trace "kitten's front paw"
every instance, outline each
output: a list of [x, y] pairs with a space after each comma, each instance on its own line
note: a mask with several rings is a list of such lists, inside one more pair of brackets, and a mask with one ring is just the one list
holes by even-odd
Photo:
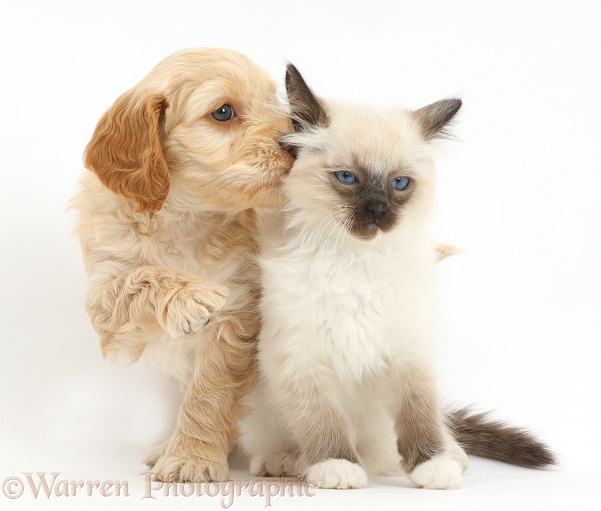
[[463, 467], [461, 463], [448, 454], [441, 454], [433, 457], [429, 460], [417, 466], [409, 475], [410, 479], [420, 488], [435, 489], [454, 489], [459, 488], [461, 481], [461, 475], [463, 471]]
[[469, 460], [467, 455], [463, 449], [457, 444], [454, 440], [452, 444], [447, 445], [446, 450], [446, 454], [451, 458], [458, 462], [461, 466], [463, 472], [467, 469], [469, 465]]
[[295, 467], [297, 460], [295, 457], [283, 451], [277, 451], [267, 455], [252, 457], [251, 464], [251, 473], [256, 476], [263, 477], [270, 477], [291, 476], [296, 475]]
[[344, 459], [328, 459], [310, 466], [303, 475], [304, 479], [315, 484], [320, 488], [333, 488], [340, 489], [361, 488], [367, 485], [368, 478], [364, 469], [359, 465]]
[[225, 305], [229, 291], [226, 287], [214, 284], [190, 281], [171, 298], [164, 312], [163, 324], [165, 329], [172, 338], [178, 338], [184, 335], [198, 331], [203, 326], [210, 322], [213, 318]]
[[159, 481], [170, 482], [193, 482], [197, 483], [215, 481], [223, 481], [228, 480], [229, 476], [228, 467], [226, 463], [222, 464], [207, 460], [199, 456], [188, 453], [177, 455], [167, 452], [157, 460], [152, 471], [153, 476]]

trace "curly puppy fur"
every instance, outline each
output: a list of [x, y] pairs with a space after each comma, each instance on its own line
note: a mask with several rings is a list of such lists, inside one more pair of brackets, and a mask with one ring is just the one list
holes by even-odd
[[[185, 399], [179, 413], [176, 431], [161, 454], [153, 459], [155, 476], [160, 480], [194, 482], [228, 479], [227, 456], [236, 435], [236, 425], [245, 412], [239, 401], [253, 387], [256, 340], [260, 320], [256, 311], [258, 296], [258, 270], [255, 264], [257, 209], [276, 206], [281, 202], [280, 178], [292, 165], [291, 156], [278, 145], [278, 138], [292, 130], [290, 121], [278, 103], [276, 87], [269, 75], [246, 57], [230, 50], [207, 49], [180, 51], [158, 64], [140, 83], [119, 97], [99, 122], [85, 152], [86, 173], [81, 180], [81, 190], [71, 204], [78, 214], [75, 231], [80, 240], [90, 285], [85, 307], [99, 336], [104, 357], [126, 356], [135, 362], [143, 353], [156, 359], [185, 388]], [[236, 115], [228, 121], [218, 121], [210, 114], [224, 104], [232, 105]]]

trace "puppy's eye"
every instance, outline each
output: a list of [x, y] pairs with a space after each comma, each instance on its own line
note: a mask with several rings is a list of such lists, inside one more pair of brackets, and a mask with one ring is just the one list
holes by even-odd
[[211, 114], [214, 119], [221, 122], [229, 121], [235, 117], [235, 113], [233, 107], [228, 104], [224, 104], [214, 111]]
[[405, 176], [401, 176], [392, 180], [391, 185], [394, 190], [401, 191], [405, 190], [409, 185], [411, 179]]
[[342, 171], [344, 170], [333, 172], [338, 180], [339, 181], [344, 184], [348, 185], [353, 184], [357, 182], [357, 176], [353, 173], [348, 171]]

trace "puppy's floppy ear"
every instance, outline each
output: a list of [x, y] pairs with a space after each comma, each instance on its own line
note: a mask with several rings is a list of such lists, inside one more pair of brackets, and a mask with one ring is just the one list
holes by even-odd
[[287, 66], [285, 82], [288, 100], [291, 110], [292, 120], [295, 131], [301, 131], [315, 127], [327, 127], [330, 122], [329, 118], [321, 103], [306, 83], [298, 70], [293, 64], [289, 63]]
[[86, 148], [84, 158], [86, 167], [96, 173], [103, 184], [114, 193], [133, 200], [136, 205], [136, 211], [141, 212], [157, 211], [162, 207], [169, 190], [169, 175], [161, 144], [161, 127], [168, 104], [165, 96], [160, 94], [149, 94], [142, 96], [130, 90], [121, 96], [99, 121], [91, 140]]
[[445, 99], [431, 104], [413, 112], [420, 124], [421, 128], [422, 134], [426, 140], [431, 140], [435, 138], [444, 138], [450, 136], [446, 129], [462, 105], [462, 100], [454, 98], [452, 99]]

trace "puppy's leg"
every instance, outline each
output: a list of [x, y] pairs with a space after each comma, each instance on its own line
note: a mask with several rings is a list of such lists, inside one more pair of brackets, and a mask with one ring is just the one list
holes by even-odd
[[144, 349], [146, 336], [162, 331], [174, 339], [195, 332], [212, 319], [214, 315], [224, 306], [229, 292], [225, 287], [186, 276], [167, 268], [144, 266], [126, 271], [108, 282], [104, 278], [101, 283], [97, 283], [97, 275], [91, 274], [91, 285], [87, 303], [87, 309], [93, 324], [100, 334], [104, 354], [125, 352], [135, 358], [141, 354]]
[[459, 487], [462, 473], [464, 468], [463, 461], [458, 459], [458, 453], [451, 452], [453, 446], [448, 444], [448, 437], [443, 423], [442, 412], [439, 405], [435, 382], [428, 364], [419, 365], [415, 363], [395, 368], [393, 373], [401, 398], [400, 410], [396, 419], [397, 442], [399, 453], [402, 457], [402, 465], [414, 483], [420, 487], [435, 489], [450, 489]]
[[187, 390], [184, 401], [179, 411], [177, 427], [164, 453], [155, 464], [153, 471], [156, 478], [163, 481], [199, 482], [228, 480], [227, 458], [237, 434], [236, 428], [246, 411], [240, 400], [251, 390], [254, 383], [256, 347], [255, 338], [258, 327], [258, 316], [239, 314], [228, 322], [222, 319], [212, 327], [213, 336], [205, 338], [197, 355], [195, 375]]
[[170, 442], [165, 442], [157, 446], [150, 451], [143, 461], [144, 464], [149, 468], [153, 468], [157, 462], [164, 453], [169, 443]]

